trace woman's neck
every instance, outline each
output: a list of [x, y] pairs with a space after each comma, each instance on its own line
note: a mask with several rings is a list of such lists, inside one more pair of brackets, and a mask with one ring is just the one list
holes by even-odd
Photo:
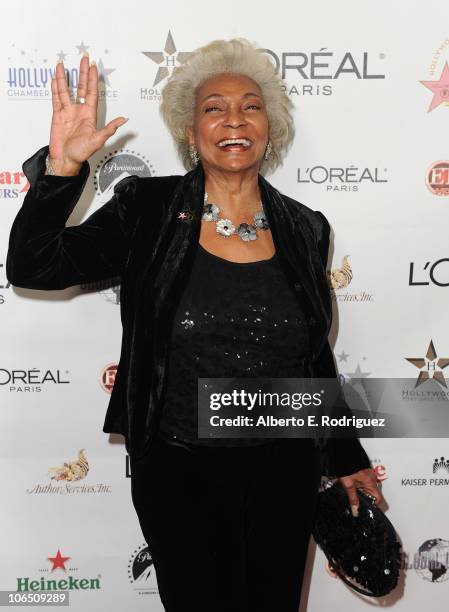
[[205, 171], [205, 190], [208, 194], [208, 201], [219, 205], [228, 215], [237, 216], [249, 210], [256, 210], [260, 205], [260, 193], [258, 183], [258, 172], [252, 171], [247, 173], [233, 172], [229, 172], [225, 173], [212, 170]]

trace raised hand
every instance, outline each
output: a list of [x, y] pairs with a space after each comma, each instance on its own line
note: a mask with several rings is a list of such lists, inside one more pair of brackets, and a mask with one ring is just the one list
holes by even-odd
[[53, 112], [51, 126], [49, 149], [50, 163], [56, 175], [77, 175], [83, 162], [104, 146], [107, 139], [113, 135], [119, 127], [128, 120], [124, 117], [118, 117], [112, 120], [102, 129], [97, 129], [98, 87], [98, 70], [95, 62], [89, 63], [89, 57], [86, 52], [80, 60], [79, 81], [76, 100], [84, 99], [86, 103], [72, 102], [66, 79], [63, 62], [59, 61], [56, 66], [56, 73], [51, 82]]

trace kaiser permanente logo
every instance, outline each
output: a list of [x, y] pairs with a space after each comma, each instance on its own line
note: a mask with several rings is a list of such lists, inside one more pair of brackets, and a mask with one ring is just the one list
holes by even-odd
[[36, 483], [33, 487], [26, 490], [27, 494], [73, 495], [74, 494], [103, 494], [111, 492], [111, 486], [102, 482], [78, 484], [78, 481], [84, 480], [88, 475], [90, 468], [85, 449], [79, 449], [77, 457], [61, 462], [57, 465], [48, 468], [48, 474], [50, 482], [44, 482]]
[[416, 473], [405, 477], [401, 478], [401, 487], [416, 487], [420, 488], [431, 487], [445, 487], [449, 486], [449, 459], [444, 456], [434, 458], [433, 463], [428, 465], [428, 472], [417, 476]]
[[340, 266], [327, 271], [328, 276], [328, 280], [331, 290], [332, 299], [335, 301], [349, 303], [368, 303], [374, 301], [374, 293], [363, 290], [348, 291], [347, 289], [353, 279], [353, 272], [351, 264], [349, 260], [349, 254], [342, 257]]
[[[17, 99], [39, 100], [51, 98], [51, 79], [54, 75], [56, 62], [60, 59], [64, 60], [65, 71], [68, 86], [74, 96], [79, 80], [79, 66], [80, 56], [86, 51], [90, 52], [90, 46], [81, 41], [79, 45], [66, 45], [65, 50], [61, 49], [58, 52], [29, 47], [18, 43], [11, 43], [8, 50], [6, 85], [5, 93], [10, 100]], [[117, 69], [111, 67], [109, 59], [109, 49], [104, 49], [98, 52], [92, 50], [92, 57], [97, 63], [99, 75], [99, 100], [106, 99], [110, 101], [118, 99], [118, 91], [112, 88], [111, 74]]]
[[90, 590], [97, 590], [101, 588], [101, 573], [94, 577], [79, 577], [78, 573], [79, 567], [73, 567], [71, 562], [72, 557], [62, 555], [60, 548], [55, 555], [46, 558], [49, 563], [42, 567], [38, 568], [39, 574], [49, 574], [49, 577], [43, 576], [32, 578], [28, 576], [17, 578], [17, 592], [29, 591], [33, 592], [40, 591]]

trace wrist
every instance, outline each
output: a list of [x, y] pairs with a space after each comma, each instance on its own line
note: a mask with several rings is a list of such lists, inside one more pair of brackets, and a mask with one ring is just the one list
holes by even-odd
[[46, 170], [45, 174], [49, 175], [66, 176], [75, 176], [79, 174], [82, 164], [74, 162], [69, 162], [62, 160], [52, 159], [49, 154], [46, 159]]

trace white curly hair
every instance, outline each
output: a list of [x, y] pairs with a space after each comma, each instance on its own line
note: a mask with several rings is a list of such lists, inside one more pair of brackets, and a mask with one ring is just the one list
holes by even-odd
[[292, 115], [293, 105], [286, 91], [285, 84], [268, 54], [246, 39], [237, 38], [229, 40], [216, 40], [191, 52], [186, 62], [174, 69], [162, 91], [161, 114], [174, 140], [180, 157], [186, 170], [191, 170], [194, 166], [189, 154], [189, 145], [185, 128], [193, 126], [196, 94], [200, 85], [213, 76], [226, 73], [244, 75], [252, 79], [260, 87], [267, 111], [269, 126], [269, 136], [272, 146], [272, 150], [268, 160], [262, 159], [260, 170], [262, 174], [273, 171], [279, 166], [294, 137], [294, 123]]

